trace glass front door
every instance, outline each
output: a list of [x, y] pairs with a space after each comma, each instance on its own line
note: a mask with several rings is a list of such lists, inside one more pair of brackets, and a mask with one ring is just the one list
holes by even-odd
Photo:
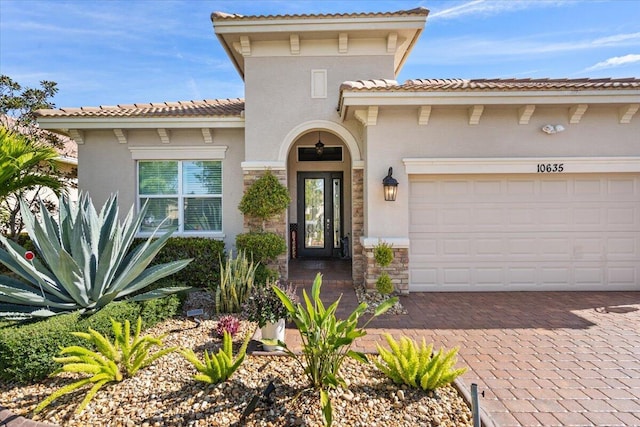
[[298, 177], [298, 254], [302, 257], [327, 257], [338, 256], [340, 253], [342, 233], [342, 172], [299, 172]]

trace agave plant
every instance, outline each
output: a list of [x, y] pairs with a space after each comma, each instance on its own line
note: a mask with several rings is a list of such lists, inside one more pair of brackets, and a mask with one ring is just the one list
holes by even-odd
[[[115, 301], [131, 296], [156, 281], [184, 268], [192, 260], [183, 260], [147, 267], [165, 244], [172, 231], [166, 233], [154, 241], [155, 234], [131, 251], [129, 249], [146, 211], [146, 205], [136, 217], [132, 207], [123, 222], [118, 221], [117, 195], [112, 195], [98, 214], [87, 193], [82, 193], [77, 204], [71, 202], [65, 197], [60, 200], [59, 223], [43, 208], [40, 221], [36, 219], [25, 204], [21, 203], [21, 212], [25, 222], [25, 226], [38, 255], [34, 258], [25, 256], [27, 250], [1, 235], [0, 240], [5, 249], [0, 248], [0, 261], [19, 277], [0, 276], [0, 316], [25, 317], [45, 317], [71, 311], [94, 312]], [[161, 297], [190, 288], [186, 287], [160, 288], [133, 296], [131, 300], [140, 301]]]

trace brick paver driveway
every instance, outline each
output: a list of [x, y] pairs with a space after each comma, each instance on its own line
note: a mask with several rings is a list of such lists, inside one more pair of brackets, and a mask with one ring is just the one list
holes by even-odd
[[[512, 292], [506, 293], [414, 293], [400, 298], [410, 314], [399, 316], [387, 316], [374, 320], [368, 329], [369, 334], [357, 342], [358, 350], [375, 351], [375, 342], [385, 343], [381, 333], [389, 332], [396, 337], [403, 334], [433, 342], [437, 346], [460, 346], [460, 363], [470, 368], [461, 380], [468, 389], [473, 382], [486, 394], [480, 401], [481, 406], [499, 426], [640, 426], [640, 292]], [[340, 292], [344, 292], [342, 314], [356, 305], [355, 297], [347, 285], [327, 283], [322, 289], [323, 300], [328, 301]], [[287, 339], [296, 333], [288, 330]]]

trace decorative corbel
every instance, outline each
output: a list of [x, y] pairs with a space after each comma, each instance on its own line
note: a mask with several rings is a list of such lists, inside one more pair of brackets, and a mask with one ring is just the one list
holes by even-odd
[[397, 48], [397, 44], [398, 34], [395, 32], [391, 33], [387, 36], [387, 52], [390, 53], [395, 53]]
[[579, 124], [584, 114], [587, 110], [589, 105], [585, 104], [579, 104], [574, 106], [569, 109], [569, 123], [572, 124]]
[[251, 54], [251, 45], [250, 40], [248, 36], [241, 36], [240, 39], [240, 53], [244, 56], [250, 56]]
[[469, 121], [469, 125], [475, 125], [479, 124], [480, 119], [484, 109], [484, 105], [474, 105], [468, 109]]
[[338, 52], [341, 53], [347, 53], [348, 51], [348, 34], [346, 33], [340, 33], [339, 35]]
[[291, 34], [290, 37], [290, 51], [292, 55], [299, 55], [300, 53], [300, 42], [299, 35], [297, 34]]
[[69, 129], [69, 134], [71, 137], [76, 143], [81, 145], [85, 143], [84, 138], [84, 132], [80, 130], [76, 129]]
[[209, 144], [213, 143], [213, 136], [210, 128], [202, 128], [201, 130], [204, 142], [205, 143]]
[[620, 124], [629, 124], [634, 116], [640, 108], [640, 104], [631, 104], [623, 106], [619, 109], [618, 114]]
[[536, 106], [534, 105], [526, 105], [518, 109], [518, 116], [519, 124], [521, 125], [525, 125], [529, 124], [530, 119], [532, 116], [535, 110]]
[[120, 144], [127, 144], [127, 136], [125, 132], [121, 129], [113, 129], [113, 131]]
[[157, 131], [162, 143], [165, 144], [169, 144], [170, 142], [169, 131], [163, 128], [158, 128]]
[[429, 121], [432, 108], [429, 104], [424, 106], [420, 106], [418, 110], [418, 124], [421, 125], [427, 125]]
[[355, 118], [363, 124], [363, 126], [373, 126], [377, 124], [378, 106], [369, 106], [366, 110], [362, 109], [363, 110], [356, 110], [354, 113]]

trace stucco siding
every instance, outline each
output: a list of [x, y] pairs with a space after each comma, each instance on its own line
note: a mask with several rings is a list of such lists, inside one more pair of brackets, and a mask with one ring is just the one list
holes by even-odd
[[[158, 133], [154, 128], [149, 130], [129, 130], [126, 135], [127, 143], [121, 145], [111, 130], [98, 130], [86, 132], [84, 144], [79, 145], [78, 177], [81, 190], [89, 192], [95, 204], [100, 206], [113, 192], [118, 192], [122, 218], [131, 206], [137, 203], [136, 161], [131, 151], [141, 147], [153, 149], [148, 153], [160, 152], [164, 149], [182, 148], [180, 155], [188, 157], [189, 150], [205, 147], [227, 146], [223, 161], [223, 232], [225, 244], [228, 249], [234, 247], [236, 235], [243, 231], [243, 219], [237, 208], [243, 193], [243, 181], [241, 163], [244, 159], [244, 129], [212, 129], [213, 143], [204, 144], [201, 129], [184, 129], [168, 130], [170, 144], [163, 144]], [[193, 160], [207, 159], [194, 155]]]
[[[344, 81], [354, 79], [393, 78], [393, 56], [353, 57], [306, 57], [246, 58], [246, 73], [245, 77], [246, 95], [245, 123], [247, 152], [246, 161], [277, 161], [280, 145], [289, 131], [301, 123], [313, 120], [327, 120], [338, 122], [337, 105], [340, 84]], [[327, 70], [327, 98], [311, 98], [311, 71], [315, 69]]]
[[[628, 124], [619, 124], [617, 107], [599, 106], [590, 107], [578, 124], [569, 124], [568, 107], [550, 107], [538, 106], [528, 125], [518, 125], [518, 111], [516, 106], [486, 107], [478, 125], [470, 125], [468, 109], [458, 107], [434, 108], [427, 125], [418, 125], [416, 108], [381, 109], [375, 126], [367, 126], [365, 155], [366, 163], [366, 235], [380, 237], [408, 237], [408, 185], [409, 179], [402, 162], [402, 158], [509, 158], [532, 157], [540, 158], [569, 157], [640, 157], [640, 121], [635, 120]], [[384, 202], [381, 181], [390, 166], [394, 168], [394, 176], [399, 182], [397, 202]], [[551, 135], [546, 134], [540, 130], [546, 124], [561, 125], [565, 128], [563, 132]]]

